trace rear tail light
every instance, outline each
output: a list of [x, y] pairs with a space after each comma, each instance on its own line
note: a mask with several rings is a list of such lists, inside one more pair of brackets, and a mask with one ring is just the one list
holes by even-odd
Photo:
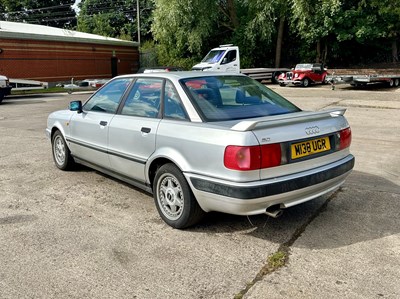
[[224, 157], [224, 164], [228, 169], [239, 170], [254, 170], [272, 167], [281, 165], [281, 148], [280, 144], [267, 144], [269, 145], [253, 146], [237, 146], [231, 145], [226, 147]]
[[281, 151], [281, 147], [279, 143], [275, 143], [277, 144], [272, 144], [262, 145], [261, 148], [261, 168], [268, 168], [278, 166], [281, 164], [281, 155], [282, 155]]
[[339, 149], [341, 150], [346, 148], [350, 146], [352, 137], [351, 131], [350, 127], [345, 129], [344, 129], [340, 131], [340, 145]]

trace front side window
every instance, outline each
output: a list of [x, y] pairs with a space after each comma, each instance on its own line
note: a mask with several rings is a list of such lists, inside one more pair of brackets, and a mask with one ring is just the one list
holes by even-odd
[[119, 104], [125, 92], [133, 79], [131, 78], [121, 78], [113, 80], [108, 83], [91, 97], [85, 104], [83, 107], [83, 111], [92, 111], [110, 113], [116, 113]]
[[145, 117], [149, 117], [153, 118], [158, 117], [159, 111], [160, 109], [161, 93], [163, 86], [163, 80], [155, 78], [139, 78], [134, 84], [127, 97], [122, 109], [121, 114], [125, 115]]
[[223, 64], [226, 64], [232, 62], [236, 60], [236, 52], [238, 51], [234, 50], [230, 50], [226, 55], [223, 61]]
[[233, 76], [208, 76], [185, 79], [181, 80], [181, 82], [194, 105], [196, 106], [201, 113], [205, 121], [217, 121], [243, 119], [290, 113], [300, 111], [300, 109], [282, 97], [265, 86], [250, 78], [245, 76]]

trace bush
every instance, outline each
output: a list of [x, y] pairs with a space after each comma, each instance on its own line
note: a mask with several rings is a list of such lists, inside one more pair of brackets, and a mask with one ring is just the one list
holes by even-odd
[[140, 48], [140, 67], [165, 66], [174, 66], [179, 67], [186, 70], [191, 70], [192, 66], [198, 63], [202, 59], [198, 57], [176, 57], [170, 52], [166, 46], [155, 44], [155, 41], [145, 41]]

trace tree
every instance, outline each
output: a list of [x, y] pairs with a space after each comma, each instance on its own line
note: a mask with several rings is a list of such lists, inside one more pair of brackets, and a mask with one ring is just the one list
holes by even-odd
[[269, 50], [273, 34], [275, 33], [276, 7], [282, 0], [273, 0], [268, 2], [261, 0], [245, 0], [241, 1], [235, 0], [156, 0], [152, 30], [153, 35], [159, 46], [168, 57], [201, 57], [211, 48], [220, 44], [231, 43], [239, 46], [241, 50], [241, 60], [243, 66], [252, 66], [257, 62], [256, 58], [266, 63], [266, 55], [270, 54]]
[[[78, 17], [78, 21], [77, 30], [100, 35], [128, 40], [138, 40], [137, 19], [137, 0], [85, 0], [79, 4], [80, 11]], [[141, 36], [150, 36], [150, 18], [153, 7], [153, 1], [149, 0], [141, 0], [140, 3], [140, 32]]]
[[76, 14], [72, 6], [74, 4], [74, 0], [24, 0], [20, 1], [6, 0], [0, 0], [0, 7], [3, 6], [2, 12], [0, 15], [1, 19], [8, 21], [19, 22], [25, 22], [27, 23], [44, 25], [61, 28], [74, 28], [76, 24]]
[[[204, 41], [207, 41], [211, 36], [217, 32], [218, 4], [213, 0], [156, 0], [155, 9], [153, 13], [153, 23], [151, 29], [155, 40], [173, 57], [185, 57], [189, 53], [193, 55], [198, 56], [202, 54]], [[224, 13], [224, 17], [228, 16]], [[229, 25], [224, 26], [229, 28]]]
[[[317, 62], [321, 61], [326, 62], [328, 43], [328, 36], [334, 32], [335, 21], [334, 21], [341, 10], [341, 0], [292, 0], [291, 14], [292, 12], [291, 20], [292, 30], [297, 31], [302, 40], [310, 45], [315, 43], [316, 49], [316, 56], [315, 58]], [[324, 49], [322, 54], [321, 45], [324, 41]]]
[[397, 42], [400, 32], [400, 0], [373, 0], [369, 1], [363, 0], [353, 0], [342, 3], [342, 11], [336, 21], [337, 35], [338, 42], [352, 42], [358, 43], [359, 47], [368, 47], [368, 51], [362, 55], [367, 62], [376, 61], [384, 62], [390, 60], [394, 62], [398, 62], [398, 58]]
[[371, 0], [370, 4], [373, 10], [377, 10], [379, 28], [381, 28], [381, 32], [378, 36], [386, 38], [390, 40], [391, 46], [391, 54], [393, 62], [399, 62], [399, 58], [397, 45], [397, 41], [400, 35], [400, 0]]

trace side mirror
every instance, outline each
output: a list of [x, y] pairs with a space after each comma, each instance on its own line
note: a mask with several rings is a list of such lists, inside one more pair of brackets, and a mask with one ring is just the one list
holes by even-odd
[[69, 110], [71, 111], [75, 111], [79, 114], [80, 113], [82, 113], [82, 102], [80, 101], [73, 101], [71, 102], [70, 102], [69, 106]]

